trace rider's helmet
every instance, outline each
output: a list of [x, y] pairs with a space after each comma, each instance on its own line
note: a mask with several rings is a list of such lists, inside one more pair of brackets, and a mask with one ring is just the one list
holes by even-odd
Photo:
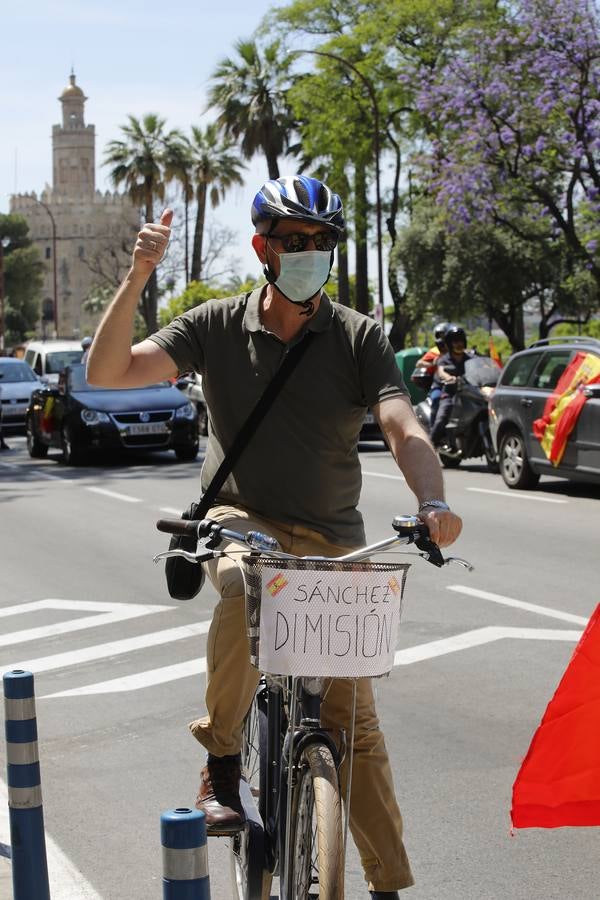
[[82, 348], [84, 352], [88, 350], [90, 347], [92, 343], [92, 338], [88, 336], [86, 336], [82, 339], [81, 344]]
[[448, 351], [452, 351], [452, 343], [456, 341], [463, 341], [466, 350], [467, 342], [467, 336], [465, 330], [460, 326], [453, 323], [449, 323], [445, 332], [444, 339]]
[[269, 180], [261, 188], [254, 197], [251, 211], [252, 221], [259, 233], [264, 233], [270, 229], [273, 220], [286, 219], [325, 224], [339, 231], [343, 230], [345, 226], [341, 198], [318, 179], [302, 175], [292, 175]]
[[435, 343], [439, 350], [442, 351], [445, 347], [445, 334], [449, 326], [449, 322], [440, 322], [434, 326], [433, 332]]

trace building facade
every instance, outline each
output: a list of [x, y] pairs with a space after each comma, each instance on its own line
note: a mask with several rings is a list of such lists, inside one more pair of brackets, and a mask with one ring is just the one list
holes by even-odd
[[23, 216], [28, 222], [31, 239], [39, 249], [44, 263], [43, 297], [40, 311], [39, 332], [42, 337], [78, 338], [93, 332], [102, 314], [100, 305], [89, 300], [98, 295], [98, 289], [114, 289], [125, 273], [140, 224], [139, 211], [124, 194], [96, 191], [95, 180], [95, 127], [85, 123], [84, 106], [87, 99], [72, 73], [67, 86], [59, 97], [62, 108], [62, 124], [54, 125], [52, 131], [52, 186], [47, 185], [38, 197], [34, 192], [12, 195], [10, 205], [11, 213]]

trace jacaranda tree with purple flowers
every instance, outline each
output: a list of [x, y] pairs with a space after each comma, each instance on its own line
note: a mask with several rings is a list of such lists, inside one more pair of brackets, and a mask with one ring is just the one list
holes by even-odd
[[561, 242], [574, 278], [583, 268], [600, 285], [600, 32], [597, 12], [592, 0], [518, 0], [502, 3], [503, 22], [495, 29], [473, 27], [438, 68], [422, 67], [414, 73], [422, 85], [417, 101], [427, 132], [427, 151], [422, 160], [422, 176], [432, 197], [447, 211], [447, 221], [466, 228], [472, 222], [493, 223], [511, 231], [518, 239], [547, 245], [549, 252]]

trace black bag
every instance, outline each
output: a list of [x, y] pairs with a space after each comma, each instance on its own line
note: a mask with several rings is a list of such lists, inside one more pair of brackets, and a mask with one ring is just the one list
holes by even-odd
[[[311, 340], [314, 336], [314, 332], [308, 332], [301, 341], [288, 352], [283, 362], [245, 422], [223, 460], [206, 491], [202, 496], [199, 503], [192, 503], [180, 518], [190, 520], [199, 520], [203, 519], [217, 497], [219, 491], [241, 455], [243, 449], [246, 445], [287, 379], [306, 350]], [[197, 563], [191, 563], [181, 557], [166, 558], [165, 571], [169, 595], [175, 600], [188, 600], [194, 598], [199, 592], [204, 582], [205, 576], [203, 566]], [[195, 552], [197, 544], [197, 537], [172, 535], [168, 550], [180, 549], [190, 552]]]
[[[166, 558], [165, 571], [169, 595], [174, 599], [181, 600], [191, 599], [198, 594], [204, 583], [205, 575], [203, 567], [197, 563], [191, 563], [180, 557]], [[169, 545], [169, 550], [179, 549], [190, 552], [195, 552], [197, 544], [197, 537], [172, 535]], [[199, 507], [199, 503], [193, 502], [180, 518], [191, 520], [200, 518], [197, 513]]]

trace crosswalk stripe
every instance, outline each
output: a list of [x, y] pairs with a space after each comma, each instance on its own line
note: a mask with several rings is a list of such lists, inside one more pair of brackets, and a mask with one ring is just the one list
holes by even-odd
[[86, 490], [115, 499], [133, 503], [142, 502], [140, 498], [134, 497], [105, 489], [96, 487], [85, 487]]
[[206, 671], [206, 658], [196, 658], [178, 664], [138, 673], [82, 687], [41, 696], [40, 700], [55, 698], [111, 693], [117, 693], [141, 689], [147, 687], [201, 674]]
[[210, 625], [210, 620], [200, 622], [101, 644], [76, 650], [23, 661], [13, 664], [13, 668], [17, 668], [37, 674], [122, 654], [184, 639], [208, 633]]
[[175, 607], [166, 606], [118, 604], [120, 609], [53, 624], [31, 628], [6, 634], [0, 636], [0, 647], [9, 646], [37, 639], [64, 634], [138, 618], [147, 615], [175, 609]]

